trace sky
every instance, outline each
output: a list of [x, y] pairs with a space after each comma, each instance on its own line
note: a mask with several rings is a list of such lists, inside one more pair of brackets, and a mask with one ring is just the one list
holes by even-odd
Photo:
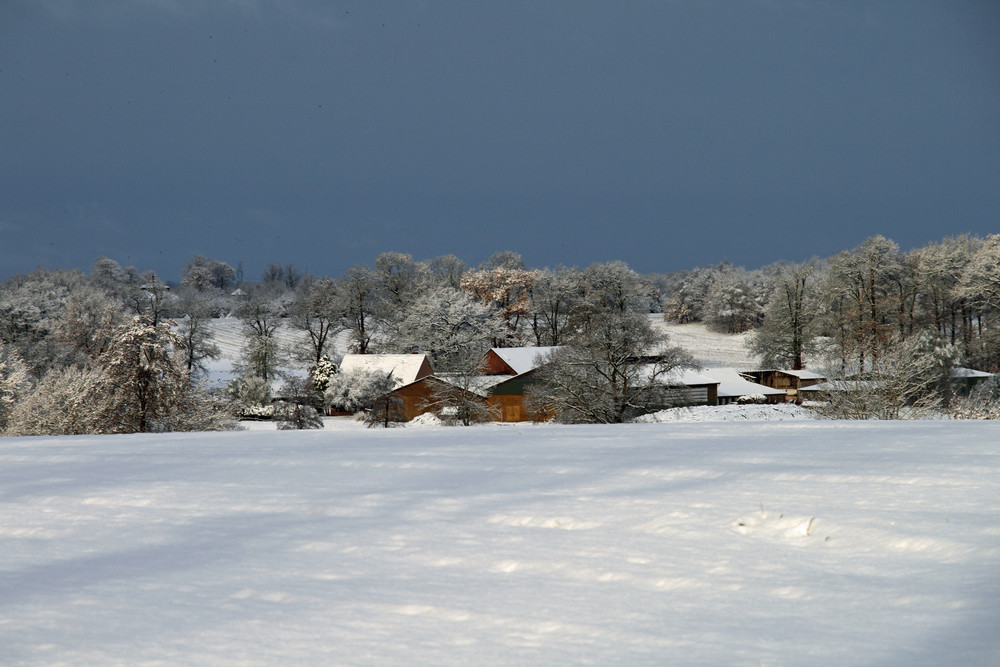
[[0, 5], [0, 278], [39, 267], [88, 269], [102, 255], [170, 279], [197, 253], [241, 265], [250, 280], [269, 262], [291, 263], [316, 275], [337, 275], [386, 251], [411, 253], [417, 260], [452, 253], [474, 266], [499, 250], [513, 250], [537, 267], [623, 260], [639, 272], [668, 272], [728, 261], [749, 267], [835, 254], [880, 233], [911, 249], [958, 233], [1000, 233], [1000, 4], [992, 0], [893, 1], [715, 0], [493, 2], [381, 0], [4, 0]]

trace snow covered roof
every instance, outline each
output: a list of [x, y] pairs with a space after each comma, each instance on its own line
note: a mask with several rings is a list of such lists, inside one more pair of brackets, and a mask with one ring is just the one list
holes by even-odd
[[778, 369], [783, 373], [796, 377], [802, 380], [823, 380], [827, 379], [827, 376], [813, 371], [803, 369], [801, 370], [796, 370]]
[[757, 394], [768, 396], [786, 395], [786, 391], [748, 381], [740, 375], [736, 369], [730, 367], [706, 368], [705, 373], [719, 382], [718, 393], [719, 398], [732, 398]]
[[814, 392], [818, 392], [844, 391], [848, 392], [857, 391], [867, 391], [879, 388], [880, 382], [872, 380], [833, 380], [799, 389], [800, 394]]
[[950, 374], [952, 378], [966, 378], [970, 379], [987, 378], [992, 377], [994, 374], [987, 372], [963, 367], [959, 367], [952, 370]]
[[540, 366], [536, 361], [539, 357], [543, 357], [557, 349], [557, 347], [547, 346], [539, 347], [523, 347], [493, 348], [490, 350], [499, 357], [518, 375], [528, 372]]
[[346, 354], [343, 359], [340, 366], [341, 372], [353, 373], [358, 372], [374, 372], [391, 373], [396, 383], [396, 388], [409, 384], [430, 374], [430, 366], [426, 354]]
[[702, 372], [692, 369], [674, 369], [660, 377], [665, 383], [679, 383], [688, 386], [714, 384], [720, 384], [718, 380]]

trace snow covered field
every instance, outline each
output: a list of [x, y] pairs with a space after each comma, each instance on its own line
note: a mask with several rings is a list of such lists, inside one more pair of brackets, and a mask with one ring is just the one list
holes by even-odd
[[664, 322], [662, 314], [650, 314], [650, 323], [668, 335], [671, 344], [680, 346], [690, 353], [702, 366], [713, 366], [734, 367], [740, 369], [753, 369], [758, 367], [758, 362], [745, 345], [750, 333], [736, 334], [727, 334], [710, 331], [703, 323], [676, 324]]
[[665, 423], [604, 427], [535, 425], [367, 430], [348, 419], [322, 431], [0, 439], [0, 665], [24, 664], [363, 664], [996, 665], [1000, 663], [1000, 424], [985, 422], [827, 422]]

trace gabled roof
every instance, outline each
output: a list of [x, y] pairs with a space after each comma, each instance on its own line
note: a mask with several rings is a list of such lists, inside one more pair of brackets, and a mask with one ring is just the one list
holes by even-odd
[[802, 380], [826, 380], [828, 376], [816, 372], [804, 369], [800, 370], [777, 369], [781, 372], [794, 377], [797, 377]]
[[709, 376], [719, 381], [718, 394], [719, 398], [733, 398], [757, 394], [767, 396], [787, 395], [784, 390], [776, 389], [746, 380], [734, 368], [726, 367], [719, 368], [707, 368], [704, 372]]
[[372, 372], [391, 373], [396, 383], [396, 388], [412, 383], [431, 374], [431, 367], [426, 354], [346, 354], [343, 359], [340, 366], [341, 372]]
[[539, 366], [538, 359], [547, 355], [558, 348], [550, 346], [540, 347], [521, 347], [493, 348], [489, 351], [501, 359], [514, 375], [519, 375], [533, 370]]
[[837, 392], [853, 392], [870, 391], [878, 389], [882, 383], [877, 380], [831, 380], [812, 386], [804, 387], [799, 390], [800, 394], [824, 393]]
[[660, 376], [661, 381], [669, 384], [678, 383], [687, 386], [693, 386], [715, 384], [720, 384], [719, 380], [704, 373], [693, 369], [676, 368]]

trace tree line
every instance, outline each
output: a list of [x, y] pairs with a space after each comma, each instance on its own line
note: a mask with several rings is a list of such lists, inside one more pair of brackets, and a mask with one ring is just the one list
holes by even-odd
[[[561, 359], [546, 376], [547, 398], [567, 421], [622, 421], [647, 409], [653, 386], [648, 365], [640, 374], [636, 358], [659, 360], [654, 376], [693, 362], [650, 327], [650, 312], [675, 322], [702, 322], [711, 329], [731, 333], [749, 332], [749, 345], [762, 367], [821, 368], [841, 377], [862, 376], [899, 364], [899, 352], [932, 357], [939, 366], [965, 365], [996, 372], [1000, 366], [1000, 236], [961, 235], [906, 252], [881, 235], [831, 257], [750, 270], [727, 263], [669, 273], [640, 275], [620, 261], [584, 267], [531, 268], [515, 252], [498, 252], [475, 268], [451, 254], [419, 262], [406, 253], [387, 252], [336, 277], [315, 276], [290, 264], [270, 263], [257, 281], [245, 281], [241, 267], [198, 255], [185, 264], [175, 285], [103, 257], [89, 271], [40, 269], [10, 277], [0, 285], [0, 428], [9, 433], [80, 433], [223, 428], [241, 412], [271, 407], [271, 390], [289, 366], [309, 370], [307, 379], [286, 378], [282, 396], [311, 396], [314, 404], [358, 405], [359, 393], [336, 373], [335, 337], [347, 338], [351, 353], [426, 352], [436, 371], [471, 380], [484, 351], [496, 346], [559, 346]], [[241, 321], [245, 342], [237, 369], [240, 377], [224, 391], [210, 391], [201, 384], [208, 363], [219, 356], [211, 322], [225, 315]], [[304, 343], [287, 350], [277, 342], [280, 327], [300, 331]], [[298, 402], [285, 406], [299, 422], [316, 422]]]

